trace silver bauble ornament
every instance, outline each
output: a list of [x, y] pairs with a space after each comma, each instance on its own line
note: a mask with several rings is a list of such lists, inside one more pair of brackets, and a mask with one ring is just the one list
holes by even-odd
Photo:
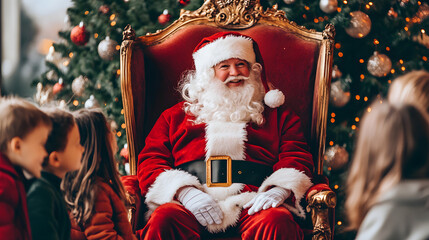
[[330, 100], [331, 104], [335, 106], [336, 107], [342, 107], [346, 105], [349, 102], [350, 98], [350, 92], [344, 91], [343, 87], [342, 86], [341, 81], [336, 81], [331, 84]]
[[362, 38], [366, 36], [370, 31], [371, 29], [371, 21], [370, 17], [366, 14], [360, 11], [355, 11], [350, 13], [351, 17], [350, 25], [349, 27], [345, 29], [348, 35], [355, 38]]
[[94, 95], [90, 95], [90, 98], [89, 99], [85, 101], [85, 108], [94, 108], [99, 107], [98, 101], [95, 99]]
[[295, 2], [295, 0], [282, 0], [287, 4], [291, 4]]
[[338, 5], [338, 1], [336, 0], [320, 0], [319, 5], [320, 9], [324, 12], [329, 14], [334, 12], [337, 11]]
[[117, 52], [116, 47], [118, 44], [117, 42], [109, 38], [111, 37], [107, 36], [106, 38], [99, 43], [98, 48], [98, 53], [102, 59], [107, 60], [112, 60], [114, 56]]
[[80, 96], [82, 95], [86, 85], [87, 79], [81, 75], [73, 80], [72, 85], [72, 90], [75, 95]]
[[339, 170], [345, 166], [348, 163], [349, 159], [349, 154], [345, 148], [341, 146], [337, 145], [334, 146], [329, 148], [328, 148], [325, 153], [325, 162], [326, 166], [331, 168], [333, 170]]
[[337, 65], [334, 65], [332, 71], [332, 78], [335, 79], [340, 78], [342, 77], [342, 73], [339, 69]]
[[386, 76], [391, 70], [392, 66], [392, 62], [388, 56], [384, 54], [379, 54], [376, 50], [373, 55], [368, 59], [367, 68], [368, 70], [373, 76], [380, 77]]

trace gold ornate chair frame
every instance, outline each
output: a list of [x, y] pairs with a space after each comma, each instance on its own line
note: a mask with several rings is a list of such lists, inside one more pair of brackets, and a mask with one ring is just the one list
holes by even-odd
[[[225, 31], [236, 30], [240, 31], [256, 26], [273, 26], [292, 33], [299, 38], [309, 41], [316, 42], [319, 46], [319, 51], [315, 76], [311, 115], [310, 144], [315, 161], [316, 170], [315, 174], [323, 176], [323, 157], [325, 145], [328, 105], [329, 99], [335, 28], [328, 24], [323, 32], [317, 32], [298, 25], [288, 20], [283, 11], [277, 9], [277, 5], [264, 11], [258, 0], [207, 0], [200, 8], [194, 11], [181, 10], [179, 19], [163, 30], [159, 30], [155, 33], [136, 38], [134, 31], [130, 26], [126, 27], [123, 33], [123, 41], [121, 47], [120, 68], [121, 87], [124, 110], [131, 175], [137, 175], [137, 155], [143, 145], [141, 140], [145, 138], [139, 135], [136, 116], [136, 111], [144, 111], [136, 106], [137, 101], [135, 97], [136, 93], [133, 78], [133, 49], [143, 46], [154, 46], [168, 39], [185, 27], [203, 25], [221, 29]], [[311, 212], [313, 224], [313, 239], [331, 239], [333, 228], [332, 224], [333, 210], [336, 204], [336, 197], [333, 191], [321, 191], [307, 198], [307, 211]]]

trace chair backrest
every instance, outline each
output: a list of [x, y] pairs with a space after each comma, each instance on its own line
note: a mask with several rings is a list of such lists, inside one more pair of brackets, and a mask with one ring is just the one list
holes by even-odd
[[333, 25], [327, 25], [323, 32], [308, 30], [286, 19], [284, 12], [279, 10], [274, 6], [264, 11], [258, 0], [229, 1], [207, 0], [202, 7], [194, 11], [182, 11], [180, 18], [165, 29], [154, 34], [150, 34], [136, 38], [134, 32], [129, 25], [124, 29], [124, 40], [121, 47], [121, 83], [127, 138], [129, 149], [131, 174], [136, 174], [136, 166], [137, 156], [144, 146], [144, 140], [161, 113], [181, 100], [177, 87], [182, 75], [186, 70], [193, 69], [192, 51], [202, 38], [221, 31], [238, 31], [255, 39], [259, 46], [264, 63], [268, 80], [285, 93], [287, 103], [301, 118], [303, 127], [311, 149], [317, 169], [317, 173], [321, 175], [326, 134], [327, 112], [330, 88], [333, 48], [335, 31]]

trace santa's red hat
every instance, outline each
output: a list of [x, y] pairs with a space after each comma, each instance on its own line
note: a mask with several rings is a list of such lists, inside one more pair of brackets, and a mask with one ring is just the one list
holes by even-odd
[[261, 56], [256, 42], [251, 37], [235, 32], [220, 32], [205, 38], [196, 46], [193, 52], [193, 57], [196, 70], [197, 73], [205, 72], [213, 67], [217, 64], [225, 60], [232, 58], [238, 58], [247, 61], [251, 66], [257, 62], [262, 65], [261, 80], [266, 93], [264, 99], [266, 105], [272, 108], [277, 108], [283, 104], [285, 98], [283, 93], [279, 89], [270, 90], [264, 69], [262, 57]]

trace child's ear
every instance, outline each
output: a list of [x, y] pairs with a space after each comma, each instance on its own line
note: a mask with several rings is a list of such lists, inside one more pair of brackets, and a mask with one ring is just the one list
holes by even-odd
[[49, 161], [48, 161], [50, 166], [57, 167], [59, 167], [60, 163], [59, 159], [58, 152], [54, 151], [49, 155]]
[[21, 148], [21, 144], [22, 140], [20, 137], [15, 137], [11, 139], [9, 143], [9, 150], [12, 152], [16, 154], [20, 152]]

